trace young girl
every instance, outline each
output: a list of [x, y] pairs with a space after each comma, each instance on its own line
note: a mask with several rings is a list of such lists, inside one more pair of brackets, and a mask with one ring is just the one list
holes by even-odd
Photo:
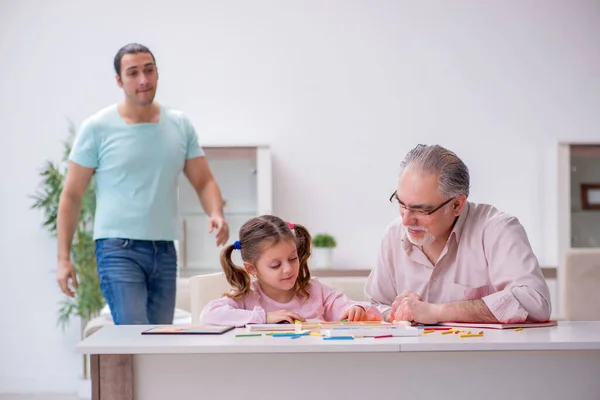
[[[310, 320], [337, 321], [346, 319], [350, 321], [373, 320], [382, 320], [381, 313], [367, 302], [356, 302], [324, 285], [310, 275], [307, 261], [311, 253], [311, 236], [303, 226], [286, 223], [276, 216], [266, 215], [248, 220], [240, 229], [238, 241], [224, 248], [221, 254], [221, 264], [227, 280], [233, 289], [222, 298], [213, 300], [206, 305], [201, 313], [200, 318], [203, 324], [244, 326], [251, 323], [268, 324]], [[240, 250], [244, 267], [236, 266], [231, 259], [233, 250]]]

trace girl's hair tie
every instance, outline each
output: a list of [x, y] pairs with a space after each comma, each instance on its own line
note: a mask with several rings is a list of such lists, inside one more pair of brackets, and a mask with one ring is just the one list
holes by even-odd
[[293, 230], [294, 228], [294, 224], [290, 222], [287, 222], [288, 227]]
[[241, 244], [239, 240], [233, 243], [233, 246], [235, 250], [241, 250]]

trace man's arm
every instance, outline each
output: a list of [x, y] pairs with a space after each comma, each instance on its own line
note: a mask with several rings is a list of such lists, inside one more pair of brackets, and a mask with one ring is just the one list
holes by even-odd
[[439, 304], [438, 318], [438, 322], [467, 322], [490, 323], [498, 323], [498, 320], [481, 299]]
[[551, 312], [548, 288], [523, 228], [516, 218], [500, 220], [486, 229], [483, 240], [489, 271], [490, 280], [497, 291], [480, 299], [438, 304], [426, 303], [413, 299], [403, 299], [397, 312], [408, 320], [422, 323], [453, 322], [498, 323], [544, 322], [549, 319]]
[[480, 299], [441, 304], [437, 305], [437, 317], [440, 322], [516, 323], [528, 321], [543, 322], [549, 319], [550, 315], [549, 291], [536, 258], [531, 248], [524, 229], [516, 218], [508, 218], [488, 227], [485, 232], [483, 241], [489, 265], [490, 280], [498, 291]]
[[209, 217], [209, 233], [215, 228], [217, 229], [217, 246], [226, 243], [229, 237], [229, 230], [223, 215], [223, 199], [218, 185], [211, 172], [205, 157], [195, 157], [186, 160], [184, 170], [185, 175], [196, 192], [204, 210]]
[[482, 299], [462, 301], [450, 303], [427, 303], [414, 296], [408, 296], [401, 299], [395, 314], [395, 319], [402, 321], [409, 321], [426, 324], [436, 324], [440, 322], [464, 322], [487, 323], [497, 323], [499, 322]]
[[547, 285], [523, 227], [516, 218], [509, 218], [487, 228], [484, 234], [483, 242], [488, 263], [490, 282], [496, 288], [497, 292], [481, 298], [493, 315], [502, 323], [539, 322], [547, 321], [550, 317], [551, 312], [550, 293]]
[[57, 275], [57, 281], [62, 291], [69, 296], [73, 298], [74, 294], [68, 286], [68, 279], [71, 278], [73, 286], [77, 289], [77, 284], [75, 270], [70, 259], [70, 253], [74, 234], [79, 222], [81, 207], [81, 200], [89, 184], [95, 169], [85, 167], [70, 161], [63, 189], [60, 196], [57, 219], [58, 262]]
[[483, 240], [484, 249], [488, 262], [489, 278], [496, 291], [480, 299], [438, 304], [427, 303], [414, 299], [402, 299], [397, 314], [407, 320], [428, 324], [446, 321], [451, 322], [499, 323], [543, 322], [549, 319], [551, 311], [549, 290], [538, 263], [529, 243], [524, 229], [516, 218], [499, 219], [485, 229]]

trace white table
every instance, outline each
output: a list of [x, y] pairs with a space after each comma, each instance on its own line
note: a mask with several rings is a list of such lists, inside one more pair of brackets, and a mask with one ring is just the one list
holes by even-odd
[[415, 337], [375, 339], [367, 338], [348, 341], [325, 341], [317, 337], [234, 337], [245, 330], [237, 330], [221, 335], [140, 335], [151, 326], [106, 326], [77, 345], [77, 352], [92, 355], [93, 399], [145, 400], [162, 399], [372, 399], [396, 399], [416, 396], [420, 399], [558, 399], [573, 400], [600, 399], [600, 322], [562, 322], [556, 327], [527, 329], [517, 332], [510, 330], [484, 330], [484, 337], [460, 338], [456, 334], [442, 335], [438, 332]]

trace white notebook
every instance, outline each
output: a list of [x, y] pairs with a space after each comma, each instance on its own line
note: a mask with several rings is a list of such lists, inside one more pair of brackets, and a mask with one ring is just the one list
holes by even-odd
[[410, 337], [419, 336], [420, 330], [416, 327], [408, 326], [382, 326], [380, 327], [376, 326], [370, 327], [366, 326], [362, 327], [355, 326], [351, 327], [339, 327], [328, 329], [322, 329], [321, 332], [324, 337], [356, 336], [373, 337], [386, 336], [390, 335], [394, 337]]
[[272, 332], [295, 332], [295, 324], [291, 324], [246, 324], [247, 331], [252, 332], [265, 332], [263, 331]]

